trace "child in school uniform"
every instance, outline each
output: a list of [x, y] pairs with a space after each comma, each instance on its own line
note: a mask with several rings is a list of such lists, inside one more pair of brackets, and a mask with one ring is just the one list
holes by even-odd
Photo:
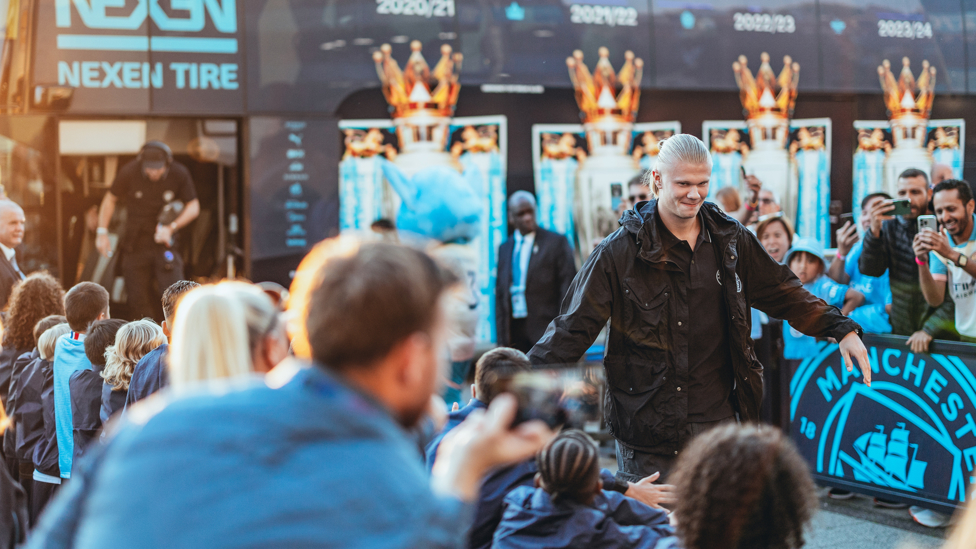
[[[828, 304], [839, 308], [845, 316], [865, 302], [865, 295], [846, 285], [839, 284], [825, 275], [826, 266], [823, 247], [815, 240], [807, 238], [796, 238], [786, 257], [786, 263], [803, 285], [805, 289]], [[803, 334], [787, 324], [784, 328], [784, 358], [791, 362], [789, 370], [791, 374], [803, 359], [817, 354], [823, 347], [815, 338]]]
[[38, 339], [39, 361], [34, 362], [25, 374], [25, 385], [39, 390], [42, 419], [42, 431], [35, 444], [31, 456], [34, 469], [29, 515], [32, 524], [36, 524], [37, 519], [49, 501], [60, 487], [62, 480], [60, 476], [58, 443], [56, 433], [56, 428], [53, 380], [53, 360], [57, 341], [72, 331], [67, 323], [63, 323], [46, 330]]
[[70, 479], [74, 452], [74, 438], [70, 386], [71, 375], [78, 370], [90, 370], [92, 366], [85, 352], [84, 341], [88, 330], [94, 322], [109, 318], [109, 294], [101, 285], [91, 282], [82, 282], [71, 288], [65, 297], [65, 313], [71, 332], [58, 340], [55, 349], [53, 365], [53, 386], [54, 406], [59, 462], [59, 474], [62, 479]]
[[126, 324], [124, 320], [116, 319], [108, 319], [92, 323], [84, 342], [86, 356], [91, 364], [91, 369], [80, 369], [71, 374], [69, 384], [72, 415], [74, 449], [73, 462], [77, 461], [85, 452], [90, 443], [94, 440], [102, 424], [100, 413], [102, 402], [102, 388], [104, 384], [101, 374], [106, 365], [106, 349], [114, 344], [117, 332]]
[[538, 473], [535, 478], [535, 487], [520, 486], [506, 496], [503, 518], [495, 532], [492, 549], [538, 549], [549, 547], [653, 548], [661, 541], [674, 535], [667, 513], [620, 494], [602, 489], [597, 445], [583, 431], [567, 430], [555, 437], [537, 456]]
[[143, 319], [126, 324], [117, 333], [114, 344], [105, 349], [104, 356], [106, 364], [100, 375], [103, 380], [101, 396], [101, 410], [100, 415], [102, 423], [107, 422], [111, 417], [124, 408], [134, 369], [143, 357], [166, 342], [166, 336], [162, 328], [150, 319]]

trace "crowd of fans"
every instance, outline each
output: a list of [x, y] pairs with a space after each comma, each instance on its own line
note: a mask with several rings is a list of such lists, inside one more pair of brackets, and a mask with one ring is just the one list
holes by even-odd
[[[469, 402], [448, 412], [439, 387], [458, 361], [448, 350], [457, 311], [449, 303], [462, 276], [427, 252], [399, 244], [343, 238], [324, 242], [311, 252], [297, 272], [291, 291], [233, 280], [205, 285], [179, 280], [162, 294], [162, 322], [112, 320], [108, 292], [96, 283], [82, 282], [66, 291], [48, 274], [32, 273], [14, 287], [5, 316], [0, 369], [4, 467], [0, 467], [0, 548], [27, 541], [27, 547], [464, 547], [477, 548], [606, 547], [687, 548], [800, 547], [817, 502], [806, 464], [779, 427], [730, 423], [700, 434], [684, 449], [666, 480], [656, 474], [631, 483], [600, 467], [599, 447], [586, 433], [571, 429], [555, 432], [540, 420], [513, 424], [517, 406], [504, 381], [532, 367], [523, 351], [503, 346], [484, 353], [474, 365]], [[948, 179], [931, 188], [924, 172], [908, 170], [899, 177], [897, 197], [910, 200], [911, 213], [893, 218], [891, 197], [877, 192], [862, 201], [859, 223], [847, 222], [837, 232], [837, 253], [827, 258], [819, 243], [794, 236], [790, 221], [778, 213], [774, 196], [752, 181], [747, 201], [728, 193], [719, 197], [742, 223], [753, 224], [758, 240], [774, 260], [788, 265], [806, 289], [856, 320], [868, 331], [906, 335], [913, 351], [924, 352], [935, 337], [976, 341], [970, 242], [976, 242], [974, 202], [967, 183]], [[818, 341], [753, 310], [753, 333], [770, 389], [762, 411], [765, 422], [785, 427], [784, 405], [791, 373]], [[541, 309], [525, 292], [533, 287], [520, 246], [550, 247], [534, 219], [535, 203], [517, 196], [509, 211], [524, 217], [508, 253], [511, 264], [505, 301], [529, 307], [509, 312], [509, 342], [531, 347]], [[976, 544], [973, 506], [951, 542], [961, 548]], [[919, 230], [915, 220], [933, 210], [944, 231]], [[630, 185], [631, 201], [650, 198], [645, 188]], [[568, 247], [553, 240], [551, 256], [561, 258]], [[551, 276], [572, 278], [572, 267], [561, 265]]]

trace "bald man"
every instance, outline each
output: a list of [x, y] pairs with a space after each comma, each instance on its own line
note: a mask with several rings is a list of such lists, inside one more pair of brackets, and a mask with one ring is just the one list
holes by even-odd
[[23, 242], [26, 218], [23, 209], [17, 204], [9, 200], [0, 200], [0, 253], [0, 294], [0, 309], [5, 309], [13, 287], [25, 277], [17, 262], [15, 248]]
[[548, 325], [558, 313], [561, 301], [576, 273], [575, 260], [568, 241], [564, 236], [538, 227], [536, 219], [536, 198], [526, 191], [517, 191], [510, 197], [508, 209], [510, 226], [514, 229], [512, 237], [500, 246], [498, 260], [498, 273], [496, 287], [496, 330], [498, 344], [526, 352], [539, 340]]

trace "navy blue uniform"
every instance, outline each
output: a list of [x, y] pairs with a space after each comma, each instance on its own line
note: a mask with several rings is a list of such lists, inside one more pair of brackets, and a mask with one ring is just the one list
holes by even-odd
[[125, 400], [125, 409], [165, 387], [169, 385], [166, 357], [168, 356], [168, 344], [164, 343], [143, 356], [134, 368]]

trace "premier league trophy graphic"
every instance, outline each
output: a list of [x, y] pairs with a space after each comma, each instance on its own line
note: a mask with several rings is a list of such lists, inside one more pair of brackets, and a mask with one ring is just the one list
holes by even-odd
[[632, 130], [639, 104], [643, 62], [630, 51], [625, 52], [625, 62], [618, 74], [610, 64], [608, 48], [602, 47], [599, 51], [599, 58], [592, 75], [583, 61], [583, 53], [578, 50], [566, 60], [584, 122], [588, 154], [582, 162], [577, 175], [575, 210], [576, 239], [581, 259], [585, 260], [598, 242], [617, 228], [618, 208], [628, 181], [641, 170], [638, 161], [631, 153]]
[[889, 113], [892, 143], [892, 147], [885, 161], [884, 174], [884, 190], [895, 197], [898, 174], [909, 168], [919, 169], [929, 174], [931, 170], [932, 156], [926, 146], [929, 118], [934, 98], [936, 69], [926, 61], [922, 62], [922, 72], [916, 80], [910, 69], [910, 61], [906, 56], [902, 61], [902, 69], [897, 81], [891, 71], [890, 62], [886, 59], [878, 69], [879, 78], [884, 93], [886, 106]]
[[761, 66], [754, 77], [748, 66], [746, 56], [741, 56], [733, 65], [736, 81], [740, 90], [740, 98], [746, 115], [751, 151], [742, 164], [746, 171], [760, 179], [764, 188], [771, 189], [779, 200], [785, 215], [795, 220], [797, 199], [789, 155], [787, 151], [787, 142], [790, 131], [789, 122], [795, 105], [800, 66], [788, 56], [784, 56], [784, 67], [777, 78], [769, 63], [769, 55], [764, 52], [761, 56]]

